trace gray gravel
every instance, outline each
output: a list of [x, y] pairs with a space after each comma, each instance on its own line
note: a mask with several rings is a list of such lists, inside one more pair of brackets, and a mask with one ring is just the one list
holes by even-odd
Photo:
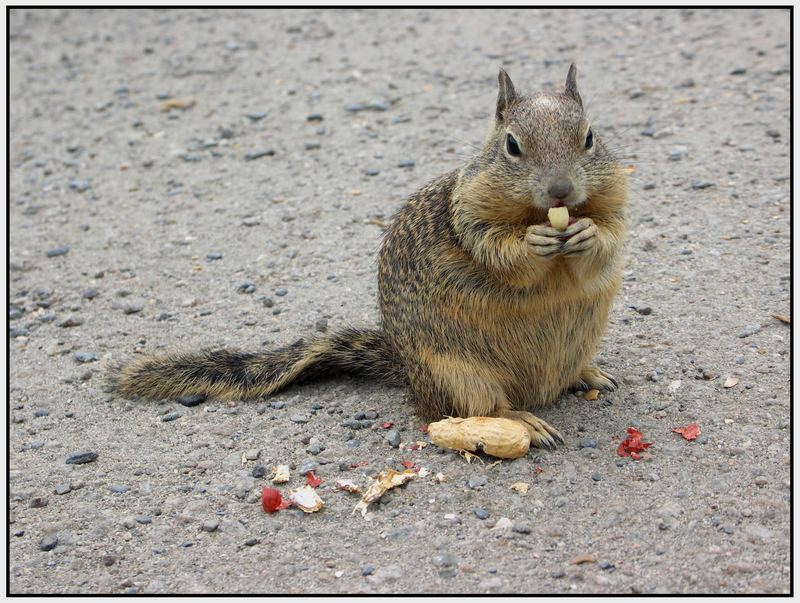
[[[790, 315], [789, 232], [789, 17], [787, 11], [744, 10], [328, 10], [10, 10], [10, 37], [10, 346], [9, 585], [11, 593], [722, 593], [788, 593], [790, 584], [789, 327], [770, 315]], [[591, 402], [570, 392], [539, 415], [562, 432], [566, 444], [497, 465], [409, 444], [427, 438], [399, 389], [346, 377], [289, 389], [264, 402], [124, 401], [108, 392], [103, 374], [111, 364], [144, 352], [224, 346], [255, 350], [281, 346], [319, 331], [377, 322], [375, 259], [383, 228], [410, 193], [465, 160], [481, 142], [495, 101], [497, 67], [503, 64], [521, 91], [560, 86], [572, 60], [596, 134], [631, 167], [631, 209], [623, 282], [597, 361], [622, 387]], [[407, 460], [432, 471], [370, 505], [368, 520], [350, 514], [358, 497], [335, 488], [337, 478], [367, 484], [365, 475]], [[276, 486], [285, 494], [305, 483], [304, 469], [314, 468], [325, 508], [311, 516], [292, 508], [267, 516], [259, 494], [278, 463], [291, 466], [291, 482]], [[616, 456], [617, 446], [633, 424], [653, 443], [640, 461]], [[671, 430], [695, 421], [704, 433], [691, 443]], [[194, 99], [194, 105], [160, 111], [167, 99]], [[92, 451], [85, 464], [64, 463], [71, 454]], [[401, 440], [387, 435], [382, 422], [391, 421]], [[530, 484], [526, 494], [510, 489], [518, 481]]]

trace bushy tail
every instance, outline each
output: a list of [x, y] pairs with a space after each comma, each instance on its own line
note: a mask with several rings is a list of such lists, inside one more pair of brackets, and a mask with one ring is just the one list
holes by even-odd
[[398, 385], [404, 383], [405, 377], [402, 367], [385, 340], [381, 331], [348, 328], [331, 334], [317, 337], [307, 342], [303, 340], [273, 351], [261, 352], [245, 352], [229, 350], [215, 350], [160, 356], [147, 356], [112, 370], [111, 380], [113, 389], [127, 398], [169, 399], [192, 395], [229, 400], [242, 400], [271, 394], [293, 383], [336, 374], [356, 374], [372, 376], [384, 382]]

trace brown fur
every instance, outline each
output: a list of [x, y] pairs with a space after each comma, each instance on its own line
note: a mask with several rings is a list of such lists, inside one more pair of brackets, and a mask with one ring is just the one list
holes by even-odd
[[[528, 411], [550, 404], [569, 387], [614, 388], [613, 378], [590, 365], [621, 280], [620, 253], [624, 235], [627, 186], [623, 171], [595, 135], [592, 150], [584, 149], [588, 126], [571, 69], [564, 93], [520, 97], [503, 71], [495, 119], [481, 151], [470, 163], [433, 181], [410, 198], [391, 223], [380, 251], [378, 278], [382, 331], [347, 330], [262, 354], [216, 351], [169, 357], [146, 357], [118, 370], [114, 381], [122, 395], [161, 398], [198, 393], [232, 400], [270, 394], [293, 382], [338, 372], [365, 373], [408, 386], [418, 415], [429, 421], [448, 416], [506, 416], [527, 425], [534, 445], [551, 446], [560, 438], [558, 432]], [[548, 185], [555, 178], [569, 178], [581, 203], [569, 211], [580, 222], [572, 238], [560, 238], [547, 230]], [[505, 151], [507, 133], [512, 133], [524, 154], [518, 159]]]

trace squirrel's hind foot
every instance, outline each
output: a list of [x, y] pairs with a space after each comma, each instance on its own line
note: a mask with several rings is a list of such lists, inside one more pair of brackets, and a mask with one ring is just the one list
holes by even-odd
[[600, 391], [615, 391], [618, 387], [618, 383], [614, 377], [608, 373], [596, 367], [587, 367], [581, 373], [579, 380], [571, 389], [575, 390], [586, 391], [592, 389], [596, 389]]
[[530, 436], [531, 446], [539, 448], [555, 449], [558, 443], [563, 443], [564, 439], [560, 432], [551, 426], [546, 422], [527, 411], [506, 410], [501, 412], [498, 416], [505, 418], [510, 419], [522, 424], [528, 431]]

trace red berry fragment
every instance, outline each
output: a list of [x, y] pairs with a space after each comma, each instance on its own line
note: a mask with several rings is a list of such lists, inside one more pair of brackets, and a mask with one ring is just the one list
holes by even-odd
[[696, 439], [701, 433], [699, 425], [695, 423], [693, 423], [684, 427], [674, 428], [673, 432], [681, 434], [683, 438], [688, 441]]
[[631, 427], [626, 431], [629, 434], [627, 438], [621, 442], [617, 449], [617, 454], [622, 457], [629, 456], [635, 460], [640, 460], [641, 457], [638, 453], [643, 451], [647, 448], [652, 445], [652, 442], [642, 442], [642, 433], [636, 428]]
[[262, 506], [265, 512], [269, 513], [273, 513], [279, 510], [290, 506], [290, 501], [283, 499], [279, 491], [276, 489], [268, 487], [264, 487], [262, 490]]
[[305, 474], [306, 476], [306, 480], [307, 484], [313, 488], [315, 488], [321, 484], [322, 480], [315, 474], [313, 470], [309, 471]]

